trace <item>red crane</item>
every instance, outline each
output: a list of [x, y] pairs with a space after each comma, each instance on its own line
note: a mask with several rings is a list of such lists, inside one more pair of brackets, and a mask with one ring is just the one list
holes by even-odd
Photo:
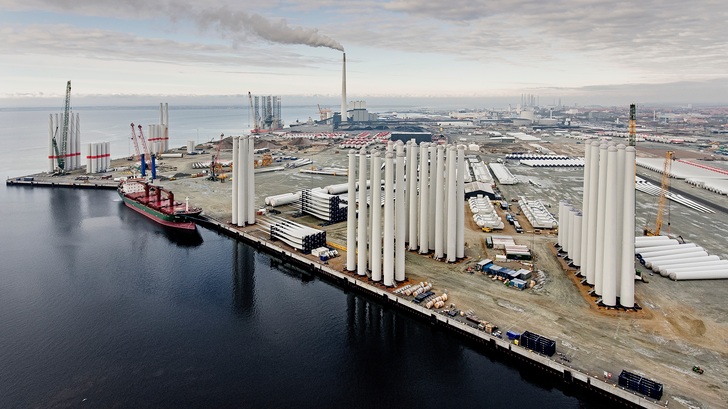
[[139, 136], [140, 140], [141, 140], [145, 155], [145, 161], [149, 161], [148, 163], [151, 167], [151, 156], [145, 139], [143, 134], [142, 125], [138, 125], [139, 132]]

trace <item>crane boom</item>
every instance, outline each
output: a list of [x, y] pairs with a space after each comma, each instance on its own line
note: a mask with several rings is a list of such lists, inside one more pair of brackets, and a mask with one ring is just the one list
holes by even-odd
[[135, 161], [136, 160], [141, 160], [141, 155], [139, 146], [137, 138], [135, 131], [135, 127], [134, 123], [131, 123], [131, 138], [134, 144], [136, 155]]
[[258, 121], [256, 113], [254, 110], [254, 107], [253, 100], [251, 92], [248, 92], [249, 101], [251, 113], [251, 115], [253, 119], [253, 124], [254, 128], [253, 129], [253, 133], [257, 133], [259, 129]]
[[[674, 157], [674, 151], [667, 151], [664, 165], [661, 185], [661, 189], [659, 197], [658, 204], [655, 227], [654, 231], [650, 230], [646, 225], [644, 231], [645, 235], [650, 236], [659, 236], [663, 222], [663, 216], [667, 201], [667, 193], [669, 189], [670, 181], [670, 174], [671, 164]], [[668, 236], [670, 232], [668, 223]]]
[[139, 133], [139, 139], [141, 140], [143, 149], [144, 149], [145, 155], [145, 162], [148, 162], [148, 164], [151, 168], [151, 156], [145, 139], [143, 133], [142, 125], [138, 125]]
[[67, 84], [63, 117], [62, 134], [62, 139], [60, 145], [57, 140], [57, 129], [55, 134], [52, 139], [52, 144], [56, 154], [58, 174], [64, 174], [65, 170], [67, 151], [68, 129], [70, 105], [71, 81], [69, 80]]

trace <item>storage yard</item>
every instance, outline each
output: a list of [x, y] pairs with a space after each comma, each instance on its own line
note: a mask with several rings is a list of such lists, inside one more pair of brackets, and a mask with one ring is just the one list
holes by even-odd
[[[446, 263], [412, 251], [405, 253], [407, 280], [391, 291], [410, 300], [403, 287], [419, 287], [422, 304], [477, 328], [496, 327], [503, 333], [529, 334], [523, 340], [536, 348], [550, 348], [545, 340], [555, 342], [554, 360], [604, 380], [611, 373], [611, 383], [628, 385], [640, 376], [665, 385], [660, 404], [672, 407], [725, 407], [728, 403], [728, 368], [724, 364], [728, 356], [728, 308], [725, 303], [727, 281], [674, 281], [637, 266], [644, 280], [635, 283], [635, 300], [642, 309], [635, 311], [599, 308], [566, 262], [555, 253], [556, 233], [545, 214], [558, 214], [560, 200], [567, 200], [580, 208], [583, 185], [583, 162], [578, 160], [542, 167], [505, 156], [515, 150], [529, 150], [526, 143], [485, 145], [476, 155], [485, 163], [493, 163], [496, 183], [506, 208], [465, 201], [465, 258], [455, 263]], [[263, 228], [288, 219], [326, 233], [326, 242], [341, 255], [325, 260], [332, 269], [345, 271], [347, 227], [340, 214], [326, 214], [331, 220], [314, 217], [324, 205], [337, 200], [341, 192], [311, 193], [311, 189], [346, 183], [346, 175], [339, 172], [300, 172], [307, 169], [347, 169], [347, 150], [334, 141], [303, 143], [293, 138], [283, 143], [276, 136], [264, 136], [255, 142], [255, 148], [272, 147], [273, 159], [285, 155], [312, 162], [300, 168], [286, 167], [284, 160], [255, 168], [255, 207], [262, 210], [265, 197], [294, 193], [293, 203], [273, 208], [282, 214], [259, 214], [255, 225], [240, 229], [250, 234], [269, 239]], [[702, 207], [669, 201], [664, 231], [680, 237], [727, 261], [724, 235], [728, 232], [728, 197], [699, 187], [692, 172], [686, 181], [673, 180], [670, 192], [687, 194]], [[162, 159], [158, 171], [161, 185], [204, 209], [205, 215], [227, 224], [231, 219], [232, 184], [229, 177], [213, 182], [194, 165], [208, 161], [217, 146], [204, 146], [205, 154]], [[533, 275], [515, 288], [507, 288], [502, 281], [478, 268], [477, 262], [488, 259], [513, 271], [531, 270], [531, 263], [535, 264]], [[638, 189], [636, 212], [636, 230], [654, 224], [658, 198]], [[486, 246], [486, 237], [511, 236], [516, 247], [511, 249], [517, 255], [525, 245], [535, 259], [503, 260], [504, 251]], [[59, 177], [32, 175], [33, 182], [44, 182], [113, 185], [113, 180], [73, 172]], [[571, 158], [583, 158], [584, 146], [574, 139], [552, 136], [549, 146], [556, 154]], [[638, 148], [638, 156], [659, 163], [666, 148], [646, 142]], [[129, 177], [130, 160], [118, 159], [111, 162], [112, 178]], [[658, 184], [661, 176], [654, 168], [637, 167], [638, 176]], [[224, 164], [232, 162], [232, 151], [223, 147], [217, 160]], [[473, 210], [488, 207], [480, 225], [473, 217]], [[705, 372], [699, 374], [691, 369], [697, 365]], [[316, 254], [324, 252], [316, 242]], [[296, 191], [309, 192], [295, 198]], [[545, 224], [532, 227], [533, 220]], [[620, 376], [624, 369], [630, 374]]]

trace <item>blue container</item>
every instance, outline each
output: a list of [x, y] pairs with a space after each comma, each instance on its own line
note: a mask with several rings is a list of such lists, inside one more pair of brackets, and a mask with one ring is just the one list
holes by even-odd
[[506, 334], [509, 340], [513, 340], [520, 339], [521, 335], [521, 334], [509, 330]]

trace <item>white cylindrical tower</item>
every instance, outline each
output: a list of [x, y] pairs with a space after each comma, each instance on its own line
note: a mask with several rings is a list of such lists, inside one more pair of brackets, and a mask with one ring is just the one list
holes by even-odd
[[75, 169], [80, 168], [81, 149], [80, 140], [80, 128], [81, 130], [80, 121], [80, 117], [79, 113], [76, 113], [76, 123], [75, 130], [76, 134], [74, 150], [76, 160], [75, 165]]
[[594, 292], [601, 296], [603, 293], [603, 281], [605, 246], [605, 235], [606, 199], [608, 170], [607, 163], [608, 144], [603, 144], [599, 146], [599, 176], [598, 185], [597, 208], [596, 241], [595, 266], [595, 281]]
[[398, 282], [405, 281], [405, 253], [406, 249], [405, 244], [406, 222], [408, 217], [406, 213], [405, 192], [405, 156], [404, 147], [401, 141], [397, 144], [396, 161], [396, 174], [395, 211], [395, 268], [394, 279]]
[[74, 164], [75, 166], [74, 146], [75, 148], [75, 117], [72, 112], [69, 115], [69, 123], [66, 156], [65, 161], [66, 159], [65, 167], [67, 171], [75, 169]]
[[355, 150], [351, 149], [348, 154], [348, 181], [347, 204], [347, 262], [346, 267], [347, 271], [354, 271], [356, 268], [356, 254], [355, 250], [356, 246], [356, 171]]
[[620, 303], [623, 307], [630, 308], [634, 308], [634, 279], [635, 275], [633, 254], [634, 250], [633, 244], [635, 240], [635, 168], [636, 152], [634, 147], [629, 146], [625, 150], [625, 166], [623, 186], [623, 207], [621, 247], [622, 246], [620, 265]]
[[247, 195], [248, 199], [247, 206], [247, 223], [253, 225], [256, 221], [255, 194], [254, 161], [254, 149], [255, 137], [251, 135], [248, 139], [249, 144], [248, 148], [247, 171]]
[[437, 167], [437, 146], [434, 142], [429, 145], [430, 164], [429, 169], [430, 178], [429, 176], [429, 230], [428, 245], [429, 247], [428, 252], [431, 250], [435, 250], [435, 235], [436, 205], [437, 179], [442, 177], [442, 173]]
[[383, 260], [383, 282], [385, 286], [394, 286], [394, 227], [395, 223], [394, 218], [394, 194], [393, 179], [394, 168], [393, 164], [394, 152], [387, 152], [385, 156], [385, 188], [384, 192], [385, 196], [384, 205]]
[[560, 247], [565, 251], [564, 244], [564, 210], [566, 202], [563, 200], [559, 202], [558, 221], [557, 242]]
[[569, 216], [571, 208], [570, 202], [564, 201], [563, 220], [559, 220], [560, 224], [559, 229], [563, 230], [562, 241], [563, 241], [562, 245], [562, 249], [568, 256], [569, 248], [569, 239], [570, 227], [569, 223], [570, 221]]
[[583, 262], [586, 258], [589, 236], [587, 231], [588, 223], [589, 201], [589, 196], [590, 182], [589, 175], [591, 163], [591, 148], [589, 144], [583, 145], [585, 149], [584, 152], [583, 188], [581, 219], [582, 218], [579, 248], [580, 259], [579, 261], [581, 276], [587, 276], [587, 265]]
[[576, 206], [569, 204], [567, 208], [568, 210], [567, 216], [568, 222], [568, 229], [566, 243], [567, 241], [568, 258], [573, 261], [574, 256], [575, 232], [575, 215], [577, 210]]
[[464, 146], [460, 145], [457, 150], [457, 186], [456, 191], [457, 199], [456, 203], [457, 203], [455, 211], [457, 216], [457, 234], [456, 257], [461, 260], [465, 256], [464, 251], [464, 178], [466, 170], [465, 161], [465, 151]]
[[451, 145], [448, 149], [447, 154], [447, 173], [448, 178], [447, 183], [448, 188], [446, 190], [448, 194], [447, 199], [448, 204], [446, 213], [447, 223], [447, 240], [446, 244], [448, 262], [455, 262], [457, 259], [456, 255], [457, 243], [457, 218], [456, 209], [457, 205], [456, 186], [456, 173], [457, 151], [455, 147]]
[[93, 155], [92, 144], [87, 144], [86, 147], [86, 173], [88, 174], [92, 173], [93, 159]]
[[55, 153], [53, 146], [54, 126], [53, 118], [53, 114], [49, 114], [49, 131], [48, 148], [49, 146], [48, 152], [48, 156], [49, 172], [52, 173], [55, 171], [55, 165], [54, 161]]
[[618, 267], [616, 250], [618, 243], [616, 223], [617, 225], [617, 211], [618, 203], [616, 202], [618, 185], [617, 176], [617, 148], [609, 145], [607, 157], [607, 176], [606, 197], [604, 201], [605, 207], [604, 248], [603, 265], [602, 302], [608, 306], [616, 306], [616, 271]]
[[425, 254], [429, 252], [429, 229], [431, 219], [429, 217], [429, 161], [428, 157], [429, 151], [429, 143], [421, 143], [420, 166], [420, 175], [419, 179], [420, 193], [419, 203], [420, 207], [419, 216], [419, 250], [420, 254]]
[[[233, 225], [237, 225], [238, 219], [238, 214], [237, 210], [238, 206], [238, 185], [239, 179], [237, 176], [233, 176], [232, 191], [232, 217], [231, 221]], [[233, 161], [233, 170], [236, 172], [240, 165], [238, 154], [239, 156], [239, 136], [234, 136], [233, 139], [232, 155]], [[188, 141], [188, 153], [191, 152], [191, 145], [193, 145], [193, 141]]]
[[373, 281], [378, 282], [382, 280], [382, 236], [381, 231], [382, 225], [381, 214], [382, 210], [381, 201], [381, 156], [379, 151], [372, 152], [371, 177], [371, 192], [372, 230], [370, 242], [370, 251], [372, 255], [371, 262], [371, 277]]
[[598, 199], [598, 192], [599, 188], [598, 184], [599, 166], [599, 142], [594, 141], [591, 145], [587, 146], [590, 151], [589, 185], [589, 206], [587, 224], [587, 252], [583, 255], [587, 258], [582, 264], [587, 267], [586, 274], [587, 280], [587, 284], [591, 285], [595, 284], [596, 243], [596, 238]]
[[436, 162], [436, 166], [435, 170], [432, 174], [435, 179], [435, 191], [436, 195], [435, 204], [435, 259], [442, 259], [444, 256], [444, 200], [444, 180], [443, 176], [444, 164], [444, 158], [445, 154], [443, 145], [437, 146]]
[[[622, 144], [617, 144], [616, 165], [617, 171], [616, 180], [616, 193], [615, 202], [616, 210], [615, 235], [616, 239], [615, 252], [615, 259], [616, 263], [615, 274], [616, 297], [619, 298], [621, 291], [621, 267], [622, 247], [620, 241], [623, 235], [622, 231], [624, 224], [623, 220], [624, 214], [623, 204], [624, 202], [624, 188], [625, 156], [625, 150], [626, 146]], [[632, 252], [634, 255], [634, 248]]]
[[244, 226], [247, 219], [247, 160], [248, 136], [241, 136], [239, 142], [239, 152], [238, 150], [239, 158], [238, 167], [236, 171], [236, 182], [238, 185], [238, 215], [237, 226], [241, 227]]
[[359, 153], [359, 177], [358, 212], [358, 236], [357, 245], [358, 253], [357, 274], [364, 277], [367, 273], [367, 188], [367, 174], [368, 176], [367, 166], [366, 149], [362, 147]]
[[407, 242], [411, 251], [417, 250], [418, 246], [418, 214], [419, 208], [417, 184], [418, 180], [417, 176], [419, 147], [413, 140], [409, 145], [409, 155], [407, 164], [408, 186], [408, 233]]
[[582, 236], [582, 220], [583, 216], [580, 211], [575, 211], [574, 224], [574, 232], [575, 236], [574, 241], [574, 255], [572, 258], [573, 264], [576, 266], [581, 266], [582, 260]]

